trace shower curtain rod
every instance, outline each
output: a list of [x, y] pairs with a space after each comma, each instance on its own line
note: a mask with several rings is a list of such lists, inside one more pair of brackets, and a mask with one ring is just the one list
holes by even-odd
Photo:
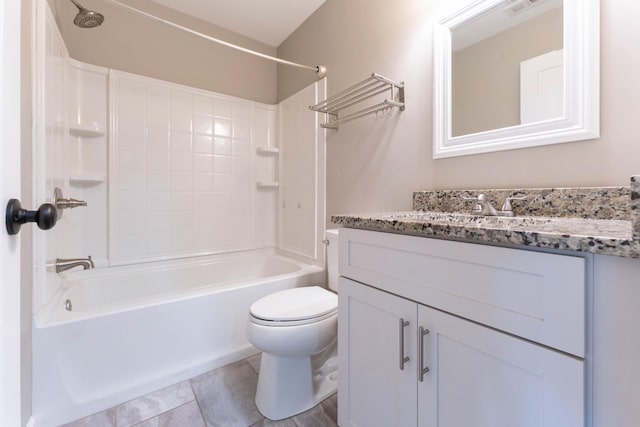
[[326, 65], [309, 66], [285, 60], [262, 53], [233, 44], [225, 41], [199, 32], [175, 23], [161, 18], [115, 0], [104, 0], [106, 1], [148, 18], [191, 34], [227, 47], [234, 49], [256, 56], [285, 65], [315, 71], [319, 79], [325, 77], [327, 73], [327, 69]]

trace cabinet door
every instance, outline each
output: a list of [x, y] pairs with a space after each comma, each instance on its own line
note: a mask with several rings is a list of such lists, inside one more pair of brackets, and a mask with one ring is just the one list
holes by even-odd
[[424, 365], [430, 368], [423, 381], [418, 383], [418, 418], [420, 427], [449, 427], [472, 426], [477, 427], [584, 426], [584, 369], [582, 360], [555, 351], [424, 306], [418, 306], [419, 324], [430, 331], [424, 338]]
[[[368, 427], [387, 427], [396, 426], [409, 427], [417, 425], [417, 406], [415, 342], [417, 311], [417, 304], [344, 278], [340, 276], [339, 311], [339, 339], [338, 343], [339, 367], [338, 397], [339, 401], [338, 420], [341, 427], [353, 426]], [[404, 370], [400, 369], [401, 354], [410, 358], [404, 364]], [[408, 323], [404, 328], [399, 327], [403, 318]], [[404, 336], [404, 348], [399, 344]]]

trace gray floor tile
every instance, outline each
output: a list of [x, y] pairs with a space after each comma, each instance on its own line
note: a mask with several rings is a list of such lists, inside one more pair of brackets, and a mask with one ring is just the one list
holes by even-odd
[[191, 388], [189, 381], [184, 381], [175, 385], [165, 388], [130, 401], [116, 407], [117, 427], [129, 427], [187, 403], [196, 399]]
[[196, 377], [190, 380], [207, 426], [212, 427], [246, 427], [260, 421], [264, 418], [258, 411], [254, 402], [257, 383], [257, 375], [246, 359], [223, 367]]
[[116, 412], [115, 408], [111, 408], [106, 410], [61, 426], [62, 427], [94, 427], [98, 426], [103, 427], [116, 427]]
[[337, 394], [333, 395], [311, 410], [288, 419], [277, 421], [266, 420], [257, 410], [254, 400], [261, 355], [259, 354], [247, 359], [218, 369], [170, 387], [149, 394], [121, 405], [62, 426], [67, 427], [124, 427], [130, 426], [141, 427], [204, 427], [207, 423], [209, 427], [219, 426], [260, 427], [328, 427], [337, 426]]
[[203, 419], [199, 408], [196, 401], [193, 401], [186, 404], [161, 414], [140, 424], [136, 424], [135, 427], [205, 427], [205, 423]]
[[154, 417], [150, 419], [149, 419], [138, 424], [136, 424], [132, 427], [158, 427], [158, 417]]
[[292, 418], [290, 418], [278, 421], [272, 421], [266, 418], [261, 421], [250, 426], [251, 427], [298, 427], [295, 423]]
[[261, 361], [261, 357], [262, 355], [263, 354], [259, 353], [246, 359], [248, 362], [252, 367], [256, 373], [259, 373]]
[[326, 415], [330, 417], [337, 425], [337, 415], [338, 403], [337, 392], [321, 403]]
[[332, 403], [328, 402], [326, 406], [325, 404], [331, 397], [319, 405], [303, 413], [292, 418], [298, 427], [338, 427], [336, 418], [337, 412], [333, 407]]

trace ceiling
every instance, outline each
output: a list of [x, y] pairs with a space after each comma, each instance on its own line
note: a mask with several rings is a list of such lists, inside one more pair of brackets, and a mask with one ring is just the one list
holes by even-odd
[[278, 46], [308, 18], [326, 0], [186, 0], [152, 0], [154, 2], [219, 26], [254, 39], [274, 47]]

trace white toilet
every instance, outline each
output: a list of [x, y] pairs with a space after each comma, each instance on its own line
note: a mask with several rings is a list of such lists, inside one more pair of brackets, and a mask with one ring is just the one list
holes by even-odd
[[[263, 297], [251, 306], [247, 331], [249, 341], [263, 352], [259, 375], [255, 401], [258, 408], [263, 415], [272, 420], [280, 420], [308, 410], [337, 391], [337, 317], [338, 299], [336, 294], [318, 286], [312, 286], [285, 290]], [[329, 288], [337, 292], [338, 275], [337, 270], [338, 230], [327, 230], [326, 235], [329, 242], [327, 249], [327, 265]]]

